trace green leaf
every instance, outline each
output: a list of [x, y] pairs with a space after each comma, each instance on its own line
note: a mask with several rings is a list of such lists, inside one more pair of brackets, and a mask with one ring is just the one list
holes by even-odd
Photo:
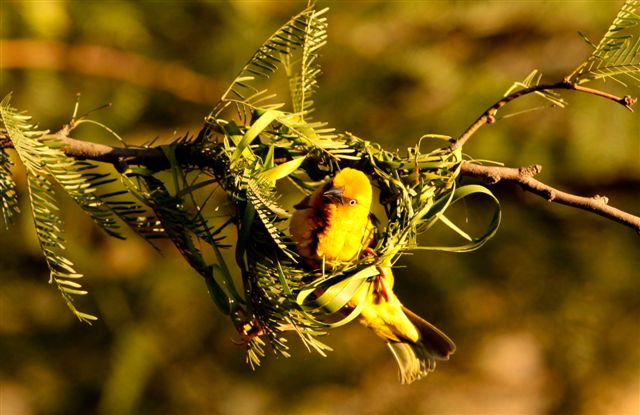
[[19, 113], [9, 105], [9, 95], [0, 104], [0, 118], [15, 149], [26, 170], [28, 191], [30, 198], [32, 215], [38, 239], [46, 262], [50, 271], [50, 282], [55, 284], [68, 307], [79, 320], [89, 322], [97, 318], [77, 309], [74, 304], [74, 296], [87, 294], [76, 280], [83, 276], [75, 271], [73, 263], [60, 253], [65, 249], [62, 219], [56, 199], [51, 176], [61, 178], [66, 190], [75, 194], [88, 186], [78, 185], [78, 174], [70, 170], [62, 171], [69, 166], [69, 159], [57, 148], [46, 145], [45, 132], [36, 130], [34, 126], [28, 123], [30, 117]]
[[626, 0], [608, 30], [596, 46], [589, 58], [576, 69], [568, 78], [572, 83], [582, 84], [599, 79], [612, 79], [624, 84], [623, 79], [628, 78], [636, 83], [640, 83], [640, 29], [640, 16], [638, 12], [640, 1], [636, 0]]
[[288, 176], [292, 173], [299, 169], [302, 164], [306, 159], [306, 156], [300, 156], [286, 162], [278, 165], [270, 169], [263, 171], [258, 174], [258, 179], [275, 183], [276, 181]]
[[204, 278], [210, 295], [216, 305], [224, 314], [229, 315], [231, 312], [231, 303], [228, 295], [218, 283], [215, 279], [216, 270], [218, 273], [222, 273], [222, 269], [216, 264], [210, 267], [211, 272], [206, 274], [202, 274]]
[[325, 310], [328, 314], [332, 314], [340, 310], [350, 302], [363, 285], [370, 277], [380, 274], [375, 266], [370, 266], [354, 275], [347, 278], [329, 287], [314, 301], [314, 305]]
[[499, 226], [501, 219], [501, 211], [499, 202], [489, 189], [479, 185], [467, 185], [457, 188], [453, 193], [450, 199], [437, 202], [432, 209], [438, 211], [437, 217], [440, 221], [444, 217], [443, 212], [445, 208], [471, 195], [476, 195], [487, 196], [495, 203], [495, 207], [492, 218], [486, 229], [480, 236], [472, 237], [463, 232], [454, 224], [447, 219], [442, 222], [469, 241], [470, 242], [456, 246], [420, 246], [419, 249], [447, 251], [448, 252], [467, 252], [475, 250], [480, 247], [495, 235]]
[[[314, 284], [302, 290], [298, 293], [296, 302], [307, 309], [324, 309], [329, 315], [341, 309], [351, 300], [360, 288], [369, 278], [379, 274], [379, 271], [374, 264], [361, 270], [355, 274], [326, 287], [322, 287]], [[310, 296], [319, 292], [321, 292], [316, 299], [309, 302], [307, 301]]]
[[18, 196], [16, 192], [16, 184], [12, 177], [10, 169], [12, 163], [9, 158], [4, 149], [0, 149], [0, 226], [2, 226], [6, 229], [9, 229], [15, 215], [19, 214], [19, 205]]
[[[302, 48], [307, 48], [306, 52], [307, 56], [304, 60], [308, 68], [312, 61], [311, 57], [322, 43], [322, 32], [326, 29], [326, 24], [322, 15], [326, 10], [318, 11], [314, 10], [311, 4], [305, 10], [293, 17], [264, 42], [236, 77], [207, 118], [209, 122], [215, 123], [223, 111], [232, 105], [236, 105], [241, 121], [246, 122], [253, 110], [260, 108], [272, 108], [281, 104], [270, 103], [264, 99], [265, 91], [257, 86], [258, 81], [267, 79], [277, 71], [283, 61], [291, 62], [294, 53]], [[309, 78], [300, 84], [305, 90], [305, 96], [309, 96], [312, 87]]]
[[252, 153], [248, 150], [248, 147], [255, 138], [261, 133], [275, 120], [282, 115], [282, 112], [274, 110], [267, 110], [256, 120], [246, 132], [239, 143], [236, 146], [236, 148], [231, 158], [231, 162], [232, 168], [239, 160], [243, 159], [251, 161], [253, 157]]

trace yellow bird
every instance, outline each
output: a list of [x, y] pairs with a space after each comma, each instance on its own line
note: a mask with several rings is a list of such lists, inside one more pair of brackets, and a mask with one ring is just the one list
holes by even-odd
[[[374, 238], [374, 227], [369, 216], [373, 193], [370, 181], [362, 171], [346, 167], [323, 186], [319, 188], [297, 205], [290, 222], [290, 233], [298, 252], [310, 266], [317, 268], [324, 264], [329, 267], [340, 263], [356, 261], [366, 251]], [[421, 378], [434, 369], [436, 360], [447, 360], [455, 350], [455, 345], [442, 331], [404, 307], [393, 291], [394, 279], [390, 266], [382, 266], [376, 282], [376, 288], [361, 310], [360, 321], [386, 341], [398, 363], [401, 383], [410, 383]], [[348, 307], [358, 306], [355, 298]]]

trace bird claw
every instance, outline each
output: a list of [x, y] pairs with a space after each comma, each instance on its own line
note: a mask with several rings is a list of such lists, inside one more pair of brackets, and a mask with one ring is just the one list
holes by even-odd
[[377, 255], [373, 248], [372, 248], [369, 246], [363, 250], [363, 254], [372, 256], [376, 257]]
[[382, 280], [382, 279], [386, 277], [386, 275], [382, 267], [377, 267], [379, 272], [379, 274], [376, 278], [376, 283], [377, 285], [376, 290], [383, 299], [387, 302], [389, 301], [389, 294], [385, 284]]
[[[389, 294], [385, 284], [382, 279], [386, 277], [386, 274], [383, 267], [377, 266], [379, 273], [376, 279], [376, 291], [387, 303], [389, 300]], [[363, 249], [363, 254], [372, 256], [377, 257], [376, 252], [370, 246]]]

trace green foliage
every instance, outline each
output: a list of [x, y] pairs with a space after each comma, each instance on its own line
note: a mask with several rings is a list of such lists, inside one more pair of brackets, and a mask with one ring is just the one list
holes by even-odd
[[[56, 196], [56, 185], [90, 216], [95, 223], [112, 237], [123, 239], [118, 218], [144, 238], [149, 239], [166, 236], [156, 217], [145, 215], [145, 210], [130, 197], [127, 190], [122, 190], [100, 193], [98, 189], [112, 184], [115, 180], [110, 174], [95, 172], [97, 165], [69, 158], [63, 151], [63, 144], [58, 137], [39, 130], [29, 122], [31, 117], [10, 107], [10, 94], [0, 104], [0, 119], [7, 138], [12, 144], [26, 170], [31, 209], [38, 239], [50, 273], [50, 282], [56, 285], [68, 307], [82, 321], [89, 322], [97, 317], [78, 310], [73, 302], [74, 296], [87, 294], [78, 280], [83, 276], [75, 270], [73, 262], [64, 255], [65, 245], [63, 221]], [[2, 202], [2, 216], [6, 227], [13, 215], [19, 211], [13, 180], [9, 174], [10, 161], [3, 149], [0, 153], [0, 195]]]
[[[540, 85], [542, 74], [537, 70], [533, 70], [523, 81], [514, 83], [504, 94], [505, 97], [517, 91], [520, 91]], [[543, 98], [550, 104], [563, 109], [568, 103], [555, 91], [547, 89], [545, 90], [536, 91], [535, 94]]]
[[[78, 310], [73, 303], [73, 296], [86, 294], [78, 280], [83, 276], [75, 271], [73, 263], [61, 253], [65, 248], [62, 220], [55, 197], [53, 180], [57, 180], [69, 194], [75, 195], [75, 200], [92, 208], [86, 201], [90, 196], [88, 184], [74, 167], [74, 162], [66, 157], [60, 148], [45, 139], [46, 132], [37, 130], [33, 125], [29, 124], [30, 116], [19, 113], [9, 105], [9, 96], [0, 103], [0, 115], [8, 136], [11, 140], [18, 155], [25, 166], [32, 213], [36, 231], [44, 256], [50, 271], [50, 282], [55, 283], [67, 305], [80, 320], [86, 321], [95, 320], [96, 317]], [[105, 221], [104, 217], [96, 215], [96, 219]]]
[[[10, 170], [11, 162], [5, 148], [0, 149], [0, 214], [1, 212], [0, 220], [5, 229], [8, 229], [15, 215], [19, 213], [18, 198], [16, 191], [16, 185]], [[2, 129], [2, 133], [6, 134], [6, 130]]]
[[[119, 189], [98, 195], [97, 188], [113, 182], [109, 175], [93, 173], [94, 165], [67, 158], [58, 139], [27, 124], [29, 118], [10, 108], [7, 97], [1, 104], [3, 128], [25, 166], [36, 230], [52, 277], [72, 311], [83, 321], [96, 318], [75, 309], [71, 296], [85, 294], [77, 280], [81, 277], [60, 251], [64, 249], [61, 218], [54, 195], [54, 181], [111, 236], [122, 239], [118, 218], [145, 239], [169, 238], [191, 266], [203, 277], [214, 302], [224, 314], [229, 315], [247, 345], [247, 361], [253, 366], [259, 365], [267, 343], [276, 355], [289, 356], [286, 332], [296, 332], [308, 349], [324, 355], [330, 348], [318, 340], [327, 330], [348, 323], [359, 315], [359, 306], [345, 316], [339, 313], [353, 298], [371, 295], [379, 266], [392, 266], [402, 255], [413, 249], [467, 252], [478, 248], [494, 235], [500, 222], [500, 206], [493, 193], [481, 186], [460, 184], [459, 169], [465, 157], [460, 149], [450, 150], [450, 137], [427, 135], [415, 146], [402, 151], [387, 151], [377, 144], [348, 133], [337, 133], [321, 122], [312, 122], [313, 94], [317, 88], [319, 48], [325, 44], [327, 23], [323, 13], [310, 6], [275, 32], [250, 59], [205, 120], [205, 127], [195, 139], [182, 139], [162, 148], [170, 166], [171, 180], [164, 181], [155, 172], [143, 167], [131, 167], [122, 173]], [[386, 216], [374, 255], [330, 270], [308, 270], [300, 261], [286, 229], [288, 213], [279, 200], [278, 182], [288, 180], [305, 195], [341, 168], [355, 167], [367, 173], [378, 189]], [[625, 31], [637, 28], [636, 1], [628, 1], [592, 55], [570, 78], [576, 83], [637, 73], [638, 39]], [[448, 208], [472, 195], [488, 198], [495, 206], [491, 220], [478, 235], [471, 235], [448, 217]], [[6, 224], [17, 211], [14, 184], [8, 172], [9, 161], [3, 149], [0, 153], [0, 185], [3, 220]], [[456, 246], [421, 246], [416, 238], [440, 222], [462, 239]], [[260, 87], [281, 69], [287, 77], [291, 102], [286, 105], [276, 100], [270, 89]], [[241, 289], [223, 255], [230, 226], [236, 225], [235, 259], [241, 276]], [[522, 82], [516, 83], [510, 92], [539, 85], [540, 75], [535, 71]], [[178, 158], [177, 154], [185, 149], [207, 161], [206, 168]], [[542, 90], [537, 92], [557, 106], [565, 102], [552, 91]], [[213, 206], [222, 188], [228, 201]], [[423, 152], [422, 143], [436, 149]]]
[[628, 78], [635, 82], [640, 81], [640, 34], [640, 14], [638, 10], [640, 0], [627, 0], [618, 13], [608, 30], [597, 45], [593, 45], [594, 50], [588, 59], [575, 70], [568, 78], [572, 82], [581, 84], [600, 79], [611, 79], [623, 83], [624, 78]]
[[[235, 106], [242, 122], [246, 124], [253, 111], [257, 109], [265, 110], [279, 108], [283, 103], [272, 102], [276, 95], [258, 86], [260, 80], [267, 79], [277, 71], [280, 65], [284, 65], [290, 81], [290, 89], [295, 112], [302, 114], [310, 111], [312, 103], [310, 97], [317, 86], [317, 77], [320, 72], [317, 62], [316, 50], [326, 43], [326, 19], [322, 16], [328, 9], [317, 11], [310, 6], [291, 19], [271, 36], [267, 39], [241, 71], [223, 95], [220, 101], [213, 110], [209, 117], [215, 119], [219, 118], [224, 110], [230, 106]], [[295, 59], [293, 53], [302, 49], [299, 60]]]
[[[460, 151], [450, 151], [445, 147], [423, 154], [420, 144], [404, 153], [386, 151], [376, 144], [347, 133], [338, 134], [321, 123], [308, 121], [313, 108], [312, 97], [320, 70], [317, 63], [319, 47], [326, 42], [326, 22], [321, 13], [308, 8], [283, 26], [260, 47], [207, 118], [205, 129], [193, 144], [202, 147], [202, 152], [218, 159], [213, 164], [224, 167], [223, 173], [213, 172], [235, 206], [231, 221], [238, 224], [238, 241], [236, 247], [236, 261], [241, 271], [245, 300], [237, 312], [236, 323], [247, 342], [248, 362], [255, 367], [265, 353], [263, 336], [277, 355], [289, 355], [284, 331], [296, 331], [308, 348], [323, 354], [329, 348], [317, 339], [328, 329], [348, 323], [359, 315], [359, 306], [345, 316], [338, 312], [356, 296], [371, 295], [378, 265], [392, 265], [406, 250], [419, 248], [416, 237], [440, 220], [466, 240], [459, 246], [430, 248], [454, 251], [468, 251], [480, 246], [495, 233], [501, 217], [496, 198], [482, 186], [459, 186], [457, 181], [462, 155]], [[380, 202], [387, 212], [387, 226], [380, 236], [375, 256], [330, 270], [309, 270], [298, 260], [286, 229], [288, 214], [278, 202], [277, 181], [287, 178], [302, 191], [301, 198], [319, 185], [320, 181], [348, 165], [365, 171], [380, 190]], [[488, 195], [496, 204], [495, 216], [483, 235], [470, 237], [443, 214], [450, 205], [472, 194]], [[267, 89], [259, 89], [255, 84], [274, 75], [281, 66], [289, 79], [291, 101], [287, 112], [285, 104], [265, 100], [276, 96]], [[223, 117], [230, 106], [236, 108], [238, 123]], [[448, 145], [446, 138], [427, 135], [423, 140]], [[201, 205], [196, 211], [205, 211]]]

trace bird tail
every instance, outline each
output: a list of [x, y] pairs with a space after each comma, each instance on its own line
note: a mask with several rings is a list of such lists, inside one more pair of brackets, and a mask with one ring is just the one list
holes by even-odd
[[403, 306], [403, 311], [418, 330], [420, 334], [420, 338], [417, 342], [405, 341], [396, 342], [390, 341], [387, 343], [398, 364], [400, 381], [404, 384], [409, 384], [424, 377], [435, 369], [436, 364], [436, 360], [448, 360], [450, 355], [455, 351], [456, 345], [442, 331]]
[[420, 343], [398, 342], [388, 342], [387, 344], [397, 362], [399, 369], [399, 376], [401, 384], [408, 384], [418, 380], [424, 377], [430, 372], [434, 370], [436, 363], [434, 358], [430, 356], [425, 347]]

